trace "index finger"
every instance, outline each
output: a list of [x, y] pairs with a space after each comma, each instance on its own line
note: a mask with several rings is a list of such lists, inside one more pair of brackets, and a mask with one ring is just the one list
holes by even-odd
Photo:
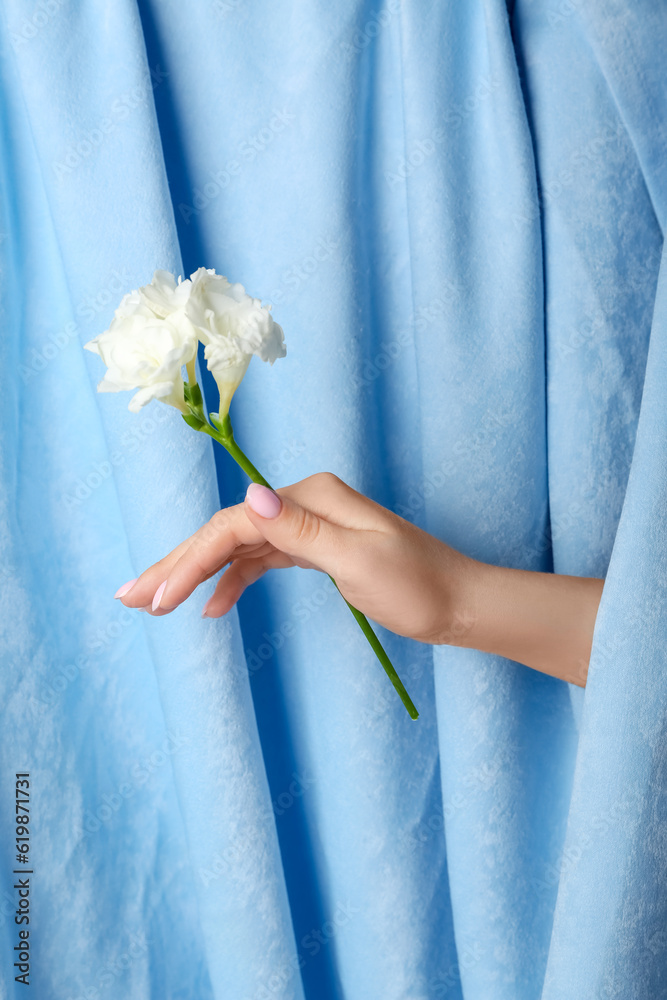
[[232, 559], [265, 545], [266, 541], [259, 531], [248, 519], [242, 504], [220, 510], [191, 538], [189, 546], [167, 565], [156, 564], [151, 570], [151, 578], [147, 590], [156, 582], [156, 573], [158, 566], [163, 573], [151, 595], [154, 610], [172, 610], [188, 597], [198, 585], [213, 575]]

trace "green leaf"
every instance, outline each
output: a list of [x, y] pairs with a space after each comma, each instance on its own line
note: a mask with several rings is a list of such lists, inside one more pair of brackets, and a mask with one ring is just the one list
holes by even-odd
[[196, 430], [201, 430], [201, 428], [205, 426], [205, 422], [194, 414], [182, 414], [184, 421], [191, 427]]
[[194, 385], [188, 386], [189, 394], [189, 401], [194, 408], [201, 408], [203, 403], [202, 393], [199, 385], [195, 383]]

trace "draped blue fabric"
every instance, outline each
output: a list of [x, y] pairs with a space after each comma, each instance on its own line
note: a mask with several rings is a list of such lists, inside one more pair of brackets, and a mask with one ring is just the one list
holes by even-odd
[[[25, 996], [16, 978], [14, 774], [31, 772], [31, 985], [39, 1000], [268, 1000], [399, 1000], [594, 1000], [667, 997], [667, 276], [660, 267], [667, 212], [667, 16], [660, 0], [427, 0], [339, 1], [177, 0], [5, 0], [1, 17], [0, 155], [1, 463], [0, 997]], [[430, 647], [380, 633], [421, 714], [412, 723], [332, 585], [315, 571], [273, 571], [221, 621], [199, 618], [212, 580], [169, 617], [154, 618], [125, 610], [111, 599], [115, 590], [244, 493], [244, 476], [161, 403], [131, 415], [126, 395], [96, 394], [102, 364], [81, 346], [107, 326], [123, 293], [149, 281], [155, 267], [187, 275], [199, 266], [213, 267], [269, 302], [285, 331], [289, 355], [271, 368], [254, 361], [231, 407], [238, 441], [276, 487], [325, 469], [466, 553], [491, 563], [606, 579], [585, 689], [506, 660], [451, 646]]]

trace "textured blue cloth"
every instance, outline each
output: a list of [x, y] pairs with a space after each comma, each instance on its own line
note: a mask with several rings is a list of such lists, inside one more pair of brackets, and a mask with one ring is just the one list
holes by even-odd
[[[42, 1000], [343, 1000], [538, 1000], [667, 998], [667, 275], [659, 276], [667, 208], [667, 15], [661, 0], [383, 0], [311, 0], [140, 0], [4, 0], [1, 21], [0, 155], [1, 463], [0, 997], [27, 996], [15, 979], [14, 774], [31, 773], [31, 994]], [[412, 724], [338, 595], [319, 573], [270, 573], [220, 622], [199, 619], [211, 582], [167, 618], [129, 613], [111, 599], [114, 591], [245, 491], [243, 475], [172, 410], [157, 403], [133, 416], [126, 395], [96, 395], [102, 365], [81, 346], [107, 325], [122, 294], [163, 268], [186, 275], [203, 264], [269, 301], [286, 332], [288, 357], [271, 368], [254, 361], [231, 409], [238, 440], [277, 487], [326, 469], [455, 546], [488, 562], [606, 579], [585, 690], [490, 655], [381, 635], [422, 716]]]

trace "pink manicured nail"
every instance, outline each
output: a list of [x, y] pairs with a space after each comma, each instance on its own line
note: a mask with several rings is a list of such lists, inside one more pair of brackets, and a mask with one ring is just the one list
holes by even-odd
[[279, 514], [282, 505], [280, 497], [274, 492], [261, 484], [251, 483], [247, 489], [246, 498], [250, 506], [256, 513], [265, 518], [269, 519], [274, 518]]
[[166, 587], [167, 581], [165, 580], [158, 588], [154, 596], [152, 603], [152, 610], [153, 612], [157, 611], [160, 605], [160, 602]]
[[136, 582], [137, 578], [135, 578], [122, 585], [116, 592], [114, 595], [114, 599], [119, 599], [126, 595], [130, 590]]

